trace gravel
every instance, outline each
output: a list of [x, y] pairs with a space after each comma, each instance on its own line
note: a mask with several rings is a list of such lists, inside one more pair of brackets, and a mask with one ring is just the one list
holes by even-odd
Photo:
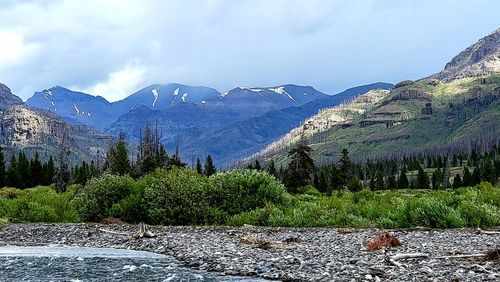
[[[151, 238], [134, 239], [131, 235], [121, 235], [100, 231], [100, 229], [131, 234], [137, 231], [137, 226], [130, 225], [74, 224], [8, 224], [0, 233], [0, 245], [33, 245], [56, 244], [93, 247], [107, 247], [149, 251], [173, 256], [184, 265], [196, 269], [215, 272], [220, 275], [248, 276], [288, 281], [423, 281], [500, 281], [500, 261], [485, 261], [480, 258], [438, 258], [444, 256], [464, 254], [481, 254], [500, 247], [500, 234], [482, 234], [470, 229], [448, 230], [420, 229], [389, 231], [401, 241], [401, 246], [379, 251], [367, 251], [365, 245], [379, 230], [373, 229], [295, 228], [269, 228], [246, 226], [237, 228], [227, 227], [197, 227], [151, 226], [150, 230], [158, 236]], [[403, 259], [396, 261], [404, 265], [399, 267], [388, 261], [386, 257], [397, 253], [426, 253], [428, 258]]]

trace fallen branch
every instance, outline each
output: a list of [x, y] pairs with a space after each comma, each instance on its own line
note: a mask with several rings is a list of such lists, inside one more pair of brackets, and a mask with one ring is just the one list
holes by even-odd
[[478, 234], [493, 235], [500, 235], [500, 231], [491, 231], [483, 230], [479, 228], [478, 228], [476, 232]]
[[429, 256], [429, 255], [422, 253], [404, 253], [402, 254], [397, 254], [390, 257], [390, 259], [396, 260], [401, 259], [418, 258], [428, 258]]
[[131, 234], [124, 232], [119, 232], [105, 229], [101, 228], [99, 228], [98, 231], [99, 231], [112, 234], [125, 236], [129, 236]]
[[467, 258], [480, 257], [484, 257], [487, 255], [485, 254], [462, 254], [464, 255], [459, 255], [441, 256], [435, 257], [435, 259], [441, 259], [458, 258]]

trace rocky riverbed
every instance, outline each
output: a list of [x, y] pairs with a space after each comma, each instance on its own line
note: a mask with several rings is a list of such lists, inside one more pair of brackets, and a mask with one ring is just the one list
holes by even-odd
[[[226, 227], [185, 227], [153, 226], [149, 228], [157, 237], [136, 239], [131, 236], [137, 230], [137, 226], [126, 225], [78, 224], [8, 224], [0, 232], [0, 245], [29, 245], [60, 244], [74, 246], [122, 248], [149, 251], [173, 256], [186, 266], [201, 270], [216, 272], [220, 275], [237, 275], [289, 281], [469, 281], [500, 281], [500, 260], [487, 260], [480, 256], [459, 258], [458, 255], [482, 254], [500, 247], [500, 233], [491, 234], [479, 233], [472, 229], [448, 230], [415, 229], [411, 230], [391, 230], [390, 232], [400, 240], [400, 246], [378, 251], [367, 251], [366, 244], [379, 230], [373, 229], [287, 228], [266, 228], [247, 226], [238, 228]], [[405, 253], [421, 253], [428, 257], [402, 259], [390, 262], [388, 258], [394, 255]]]

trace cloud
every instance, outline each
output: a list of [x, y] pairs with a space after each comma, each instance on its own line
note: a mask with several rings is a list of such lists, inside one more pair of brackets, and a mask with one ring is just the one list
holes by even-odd
[[6, 69], [13, 65], [19, 64], [26, 60], [35, 55], [40, 48], [40, 44], [29, 43], [25, 43], [23, 37], [19, 35], [14, 33], [4, 32], [0, 31], [0, 68]]
[[93, 86], [85, 89], [79, 89], [77, 85], [72, 88], [83, 92], [110, 98], [109, 101], [116, 101], [124, 98], [136, 91], [143, 81], [146, 69], [137, 63], [127, 64], [123, 69], [110, 73], [106, 82], [100, 82]]
[[221, 0], [89, 0], [85, 1], [63, 0], [46, 1], [42, 0], [18, 1], [0, 0], [0, 79], [25, 100], [36, 91], [59, 85], [76, 89], [83, 89], [111, 100], [117, 100], [149, 84], [177, 82], [195, 85], [207, 85], [222, 91], [241, 85], [258, 86], [291, 83], [311, 85], [327, 93], [334, 93], [348, 87], [376, 81], [396, 82], [405, 79], [415, 79], [437, 72], [458, 52], [498, 27], [497, 13], [499, 5], [497, 0], [458, 1], [449, 0], [437, 1], [426, 0], [398, 1], [355, 0], [349, 1], [321, 0], [255, 0], [243, 1]]

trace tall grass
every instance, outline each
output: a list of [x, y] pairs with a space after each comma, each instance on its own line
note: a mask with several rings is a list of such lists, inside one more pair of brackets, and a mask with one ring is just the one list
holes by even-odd
[[319, 196], [312, 193], [291, 196], [290, 204], [281, 206], [271, 205], [258, 209], [241, 213], [230, 218], [227, 223], [231, 225], [253, 224], [271, 226], [308, 227], [327, 227], [325, 226], [400, 228], [420, 226], [438, 228], [487, 227], [500, 225], [500, 188], [494, 187], [488, 183], [483, 183], [474, 187], [462, 188], [456, 190], [438, 191], [380, 191], [374, 192], [366, 190], [353, 193], [345, 191], [339, 191], [330, 196]]

